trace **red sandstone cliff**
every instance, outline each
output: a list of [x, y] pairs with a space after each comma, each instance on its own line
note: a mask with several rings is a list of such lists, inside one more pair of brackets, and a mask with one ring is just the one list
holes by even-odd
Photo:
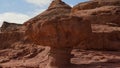
[[87, 2], [81, 3], [77, 4], [79, 5], [74, 6], [72, 10], [72, 14], [74, 14], [78, 16], [82, 17], [88, 20], [93, 25], [91, 26], [92, 28], [93, 35], [92, 35], [90, 40], [92, 41], [89, 41], [89, 45], [86, 44], [87, 48], [90, 49], [95, 49], [110, 50], [120, 50], [119, 45], [120, 47], [120, 21], [119, 17], [120, 19], [120, 1], [118, 0], [92, 0]]
[[[6, 22], [4, 22], [1, 28], [0, 37], [0, 67], [3, 68], [9, 67], [12, 68], [15, 66], [17, 66], [17, 62], [19, 66], [19, 64], [24, 65], [22, 64], [23, 62], [23, 60], [35, 57], [37, 55], [39, 58], [37, 58], [41, 60], [38, 62], [41, 62], [43, 58], [40, 58], [45, 56], [46, 56], [47, 50], [45, 50], [45, 47], [39, 46], [41, 45], [36, 45], [30, 42], [26, 39], [24, 34], [25, 30], [25, 28], [22, 24], [18, 24]], [[36, 59], [31, 60], [33, 59], [26, 61], [27, 62], [23, 64], [28, 64], [28, 62], [35, 60]], [[48, 50], [49, 52], [49, 48], [47, 48]], [[37, 54], [41, 53], [40, 54], [40, 55]], [[44, 49], [45, 51], [43, 51]], [[42, 53], [43, 52], [43, 55]], [[14, 61], [15, 60], [17, 61]]]
[[3, 49], [10, 48], [12, 44], [13, 44], [22, 40], [24, 36], [24, 33], [22, 24], [18, 24], [6, 22], [3, 22], [3, 25], [1, 27], [0, 32], [1, 30], [0, 35], [0, 41], [1, 45], [0, 43], [0, 49]]

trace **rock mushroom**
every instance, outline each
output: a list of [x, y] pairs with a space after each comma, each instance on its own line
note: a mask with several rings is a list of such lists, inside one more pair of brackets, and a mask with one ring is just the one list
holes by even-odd
[[70, 60], [71, 56], [71, 51], [73, 47], [73, 46], [77, 45], [82, 41], [86, 39], [88, 39], [87, 38], [91, 32], [91, 26], [89, 22], [85, 21], [81, 18], [76, 16], [70, 15], [71, 11], [71, 7], [65, 3], [60, 0], [54, 0], [50, 5], [48, 9], [39, 15], [35, 17], [24, 23], [24, 25], [27, 27], [26, 31], [26, 35], [28, 38], [30, 40], [36, 44], [39, 44], [45, 46], [49, 46], [51, 47], [50, 54], [50, 59], [47, 68], [61, 68], [70, 66], [71, 64]]

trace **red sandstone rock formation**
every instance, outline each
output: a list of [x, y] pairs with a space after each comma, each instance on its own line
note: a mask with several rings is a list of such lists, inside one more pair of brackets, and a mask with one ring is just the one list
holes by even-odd
[[[40, 45], [47, 46], [51, 46], [51, 50], [50, 52], [51, 58], [53, 58], [50, 62], [50, 66], [54, 66], [59, 67], [57, 68], [62, 68], [62, 66], [66, 66], [70, 65], [70, 57], [71, 47], [75, 46], [81, 43], [81, 41], [83, 41], [87, 39], [90, 36], [91, 32], [91, 26], [89, 22], [85, 20], [80, 17], [75, 16], [71, 15], [70, 16], [71, 9], [72, 8], [60, 0], [56, 0], [52, 2], [48, 9], [41, 14], [33, 18], [25, 23], [25, 24], [27, 27], [26, 36], [27, 34], [28, 39], [29, 39], [35, 43]], [[59, 55], [62, 54], [64, 55]], [[50, 67], [52, 68], [54, 67]]]
[[[0, 67], [3, 68], [55, 68], [119, 68], [120, 66], [120, 58], [119, 51], [103, 51], [104, 50], [120, 50], [120, 20], [119, 21], [120, 13], [120, 1], [118, 0], [92, 0], [88, 2], [81, 3], [77, 5], [72, 8], [68, 5], [60, 0], [54, 0], [51, 4], [48, 9], [41, 14], [35, 17], [24, 23], [25, 27], [22, 25], [4, 23], [4, 27], [2, 27], [2, 33], [0, 33]], [[72, 54], [74, 54], [74, 58], [71, 58], [71, 53], [72, 47], [74, 47], [78, 49], [73, 49]], [[91, 25], [92, 27], [92, 32], [93, 32], [91, 37]], [[82, 50], [84, 49], [91, 49], [89, 50]], [[49, 47], [44, 47], [47, 46], [51, 46], [51, 48]], [[73, 64], [78, 64], [76, 65], [71, 65]], [[102, 50], [102, 51], [98, 51], [98, 50]], [[91, 23], [92, 25], [89, 24]], [[25, 36], [24, 34], [25, 31]]]
[[2, 26], [1, 27], [0, 31], [3, 32], [16, 32], [23, 31], [23, 25], [21, 24], [11, 23], [4, 21]]
[[0, 43], [0, 49], [3, 49], [10, 48], [12, 44], [16, 43], [17, 42], [18, 42], [23, 39], [24, 35], [24, 29], [23, 31], [24, 27], [21, 25], [23, 24], [17, 24], [13, 23], [3, 22], [3, 24], [0, 30], [1, 31], [0, 34], [0, 41], [1, 45]]
[[[29, 62], [33, 62], [37, 58], [39, 62], [36, 63], [38, 63], [42, 62], [43, 57], [47, 56], [47, 54], [49, 50], [49, 48], [47, 48], [48, 51], [45, 50], [45, 47], [39, 46], [41, 45], [36, 45], [32, 43], [27, 40], [26, 39], [24, 35], [24, 31], [25, 27], [21, 24], [17, 24], [13, 23], [4, 22], [1, 28], [0, 37], [0, 67], [3, 68], [9, 68], [7, 67], [11, 68], [15, 67], [19, 68], [17, 66], [19, 65], [20, 68], [22, 64], [24, 67], [23, 62], [24, 60], [24, 64], [27, 64], [24, 66], [29, 68], [30, 66], [28, 65], [32, 64], [34, 63], [27, 63]], [[38, 56], [39, 58], [36, 57], [35, 59], [35, 56]], [[34, 56], [34, 59], [33, 59], [30, 58], [33, 58]], [[32, 66], [35, 67], [35, 66], [36, 65]], [[32, 59], [30, 60], [27, 59]], [[42, 53], [43, 51], [43, 55]], [[26, 59], [27, 61], [25, 61]]]
[[8, 33], [0, 33], [0, 49], [3, 49], [10, 48], [12, 44], [16, 43], [17, 42], [18, 42], [23, 39], [24, 35], [24, 33], [14, 32], [10, 32]]
[[119, 39], [120, 33], [120, 18], [119, 20], [120, 16], [120, 1], [118, 0], [91, 0], [93, 1], [84, 2], [86, 3], [81, 3], [73, 7], [72, 12], [72, 14], [82, 17], [86, 19], [91, 22], [92, 26], [92, 29], [93, 35], [90, 40], [92, 40], [88, 42], [91, 44], [88, 44], [90, 45], [86, 44], [86, 48], [91, 49], [95, 49], [110, 50], [120, 50], [119, 45], [120, 47], [120, 37]]

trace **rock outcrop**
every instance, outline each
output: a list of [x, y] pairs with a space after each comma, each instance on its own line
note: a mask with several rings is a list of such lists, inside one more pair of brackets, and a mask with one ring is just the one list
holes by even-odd
[[26, 26], [30, 24], [34, 24], [36, 22], [40, 22], [40, 20], [50, 20], [56, 18], [54, 17], [62, 16], [69, 15], [71, 11], [71, 7], [64, 2], [63, 2], [60, 0], [54, 0], [50, 5], [48, 9], [42, 13], [33, 18], [23, 24], [27, 25]]
[[[17, 68], [22, 66], [20, 65], [30, 68], [31, 66], [31, 64], [33, 65], [35, 63], [36, 64], [41, 62], [43, 61], [42, 59], [48, 55], [49, 48], [45, 49], [46, 48], [39, 45], [34, 44], [26, 39], [24, 32], [25, 32], [25, 26], [23, 24], [19, 24], [13, 23], [4, 22], [1, 28], [0, 37], [0, 67], [3, 68], [9, 68], [7, 67], [12, 68], [17, 67]], [[33, 63], [29, 63], [32, 62], [35, 60], [39, 60], [37, 61], [36, 61]], [[37, 56], [36, 58], [32, 59], [30, 59], [34, 57]], [[35, 65], [33, 66], [32, 67], [36, 67]], [[37, 58], [38, 57], [40, 58]]]
[[119, 20], [120, 16], [120, 0], [93, 0], [83, 3], [81, 3], [73, 7], [72, 12], [72, 14], [82, 17], [88, 20], [92, 24], [92, 28], [93, 36], [92, 35], [90, 40], [92, 40], [88, 42], [91, 44], [87, 45], [86, 43], [86, 48], [91, 49], [109, 50], [120, 50], [119, 45], [120, 47], [120, 37], [119, 39], [120, 33], [120, 18]]
[[0, 49], [3, 49], [10, 48], [12, 44], [13, 44], [20, 41], [24, 38], [24, 28], [22, 24], [18, 24], [6, 22], [3, 22], [3, 25], [1, 27], [0, 32], [1, 30], [0, 35]]
[[120, 1], [118, 0], [91, 0], [86, 2], [80, 3], [78, 4], [73, 7], [72, 12], [76, 12], [80, 10], [86, 10], [93, 9], [105, 6], [120, 6]]
[[3, 32], [16, 32], [23, 31], [23, 25], [21, 24], [11, 23], [4, 21], [2, 26], [1, 27], [0, 31]]
[[[48, 9], [41, 14], [33, 18], [25, 23], [25, 24], [27, 27], [26, 32], [26, 36], [32, 41], [36, 44], [42, 45], [45, 46], [51, 46], [50, 56], [53, 58], [50, 63], [50, 66], [54, 66], [61, 68], [63, 68], [60, 66], [66, 66], [70, 65], [70, 55], [69, 57], [72, 47], [77, 45], [81, 43], [79, 42], [86, 40], [89, 36], [91, 33], [91, 26], [89, 22], [85, 20], [80, 17], [75, 16], [71, 15], [70, 16], [71, 11], [71, 7], [66, 4], [60, 0], [56, 0], [52, 2]], [[60, 55], [60, 54], [64, 54], [65, 55]], [[52, 68], [54, 67], [50, 67]]]

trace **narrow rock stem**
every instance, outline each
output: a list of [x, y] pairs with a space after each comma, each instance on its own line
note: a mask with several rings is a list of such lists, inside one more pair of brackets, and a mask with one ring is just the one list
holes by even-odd
[[51, 48], [50, 54], [50, 58], [49, 63], [47, 68], [60, 68], [69, 67], [67, 66], [71, 65], [70, 60], [72, 56], [71, 55], [71, 50], [73, 49], [69, 48]]

